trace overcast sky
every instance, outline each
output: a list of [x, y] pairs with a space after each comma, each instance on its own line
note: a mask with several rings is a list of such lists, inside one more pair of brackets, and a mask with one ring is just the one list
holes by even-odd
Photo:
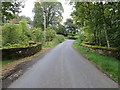
[[[25, 6], [26, 7], [22, 8], [22, 13], [21, 11], [20, 15], [24, 15], [30, 17], [33, 21], [34, 13], [32, 11], [34, 7], [34, 2], [37, 0], [25, 0]], [[60, 1], [62, 4], [64, 9], [63, 18], [63, 22], [65, 22], [67, 18], [70, 18], [70, 15], [72, 11], [72, 6], [66, 3], [65, 0], [57, 0]]]

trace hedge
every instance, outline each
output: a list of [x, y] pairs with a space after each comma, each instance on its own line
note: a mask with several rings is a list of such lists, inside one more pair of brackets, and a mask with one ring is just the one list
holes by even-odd
[[2, 60], [16, 59], [27, 57], [33, 55], [38, 52], [42, 49], [42, 44], [38, 43], [36, 44], [30, 45], [25, 47], [21, 47], [17, 48], [19, 47], [15, 48], [16, 47], [8, 48], [0, 49], [1, 52], [2, 50]]

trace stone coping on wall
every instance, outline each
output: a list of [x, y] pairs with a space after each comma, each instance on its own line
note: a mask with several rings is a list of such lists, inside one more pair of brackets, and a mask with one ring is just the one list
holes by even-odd
[[114, 57], [120, 60], [120, 53], [118, 49], [116, 48], [109, 48], [100, 46], [88, 45], [84, 43], [81, 43], [81, 47], [89, 51], [103, 55], [108, 56]]

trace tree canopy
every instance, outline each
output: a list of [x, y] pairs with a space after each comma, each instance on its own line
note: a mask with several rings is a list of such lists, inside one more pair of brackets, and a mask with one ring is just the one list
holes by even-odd
[[22, 2], [13, 1], [11, 2], [1, 2], [2, 6], [2, 21], [3, 23], [6, 22], [6, 21], [14, 18], [17, 17], [16, 15], [21, 12], [20, 7], [23, 5], [21, 4]]
[[59, 2], [36, 2], [34, 7], [33, 12], [35, 13], [34, 20], [34, 25], [35, 27], [39, 27], [43, 29], [44, 28], [43, 21], [44, 23], [44, 19], [45, 17], [46, 25], [46, 29], [48, 27], [52, 27], [50, 26], [54, 27], [61, 22], [63, 17], [62, 16], [62, 12], [64, 11], [61, 3]]
[[76, 25], [75, 23], [74, 25], [74, 21], [70, 18], [69, 17], [66, 21], [65, 23], [64, 21], [65, 29], [67, 32], [68, 33], [73, 34], [73, 35], [77, 34], [78, 30], [77, 26]]
[[95, 43], [97, 45], [111, 47], [119, 47], [120, 43], [120, 26], [119, 28], [120, 20], [120, 2], [105, 2], [107, 3], [99, 2], [94, 2], [96, 3], [90, 2], [79, 2], [75, 3], [75, 9], [72, 14], [71, 13], [73, 19], [80, 29], [85, 38], [84, 38], [85, 40], [83, 41], [92, 42], [90, 43]]

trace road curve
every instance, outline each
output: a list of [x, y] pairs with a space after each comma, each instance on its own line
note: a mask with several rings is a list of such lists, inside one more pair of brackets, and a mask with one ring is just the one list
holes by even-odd
[[60, 44], [47, 53], [44, 57], [35, 64], [19, 78], [10, 85], [9, 88], [118, 88], [118, 85], [104, 74], [100, 71], [93, 65], [87, 60], [79, 53], [72, 47], [72, 45], [74, 41], [72, 40], [68, 40]]

